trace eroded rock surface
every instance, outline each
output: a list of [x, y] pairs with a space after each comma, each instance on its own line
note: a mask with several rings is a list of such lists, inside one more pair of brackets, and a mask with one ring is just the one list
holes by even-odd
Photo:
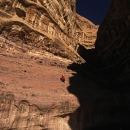
[[[113, 54], [110, 50], [116, 50], [110, 42], [106, 41], [100, 44], [99, 40], [106, 38], [106, 33], [109, 36], [111, 28], [117, 26], [110, 20], [112, 18], [124, 29], [124, 25], [117, 20], [124, 20], [127, 25], [129, 17], [123, 17], [128, 15], [127, 9], [129, 2], [119, 2], [113, 0], [110, 10], [110, 14], [106, 15], [109, 19], [105, 19], [99, 31], [98, 38], [96, 42], [96, 50], [93, 55], [89, 57], [88, 61], [92, 61], [90, 66], [90, 70], [74, 67], [71, 61], [85, 62], [78, 54], [80, 44], [86, 49], [94, 48], [93, 44], [96, 37], [96, 29], [99, 28], [89, 21], [75, 13], [75, 1], [66, 1], [62, 0], [53, 2], [49, 0], [14, 0], [1, 0], [0, 7], [1, 7], [0, 14], [1, 18], [0, 27], [0, 85], [0, 129], [33, 130], [79, 130], [95, 128], [105, 125], [107, 126], [106, 128], [122, 129], [130, 123], [129, 117], [130, 115], [130, 99], [129, 94], [123, 93], [124, 94], [111, 91], [109, 82], [105, 80], [100, 79], [100, 75], [95, 76], [95, 69], [91, 71], [92, 65], [100, 72], [106, 70], [111, 73], [107, 68], [112, 68], [112, 73], [114, 69], [111, 62], [117, 62], [118, 58], [112, 61], [108, 60], [110, 53], [110, 59]], [[121, 7], [125, 8], [125, 15], [115, 17], [118, 11], [114, 14], [112, 14], [112, 9], [116, 9], [117, 4]], [[64, 73], [66, 79], [66, 83], [60, 82], [60, 76]], [[66, 67], [71, 64], [76, 71], [72, 71]], [[125, 30], [124, 32], [122, 42], [126, 37], [128, 40], [128, 34], [125, 38]], [[116, 39], [115, 35], [113, 35], [107, 39]], [[111, 49], [106, 50], [109, 45]], [[115, 127], [107, 127], [113, 125], [114, 123]], [[103, 25], [105, 26], [109, 27], [104, 29]], [[124, 57], [130, 55], [125, 55], [123, 50]], [[108, 17], [108, 16], [114, 15], [113, 17]], [[129, 54], [127, 49], [126, 54]], [[126, 41], [126, 46], [128, 46]]]
[[[69, 78], [76, 73], [66, 68], [67, 66], [73, 62], [81, 63], [85, 62], [77, 52], [79, 45], [81, 40], [83, 45], [86, 38], [88, 39], [87, 34], [83, 31], [85, 24], [80, 27], [80, 19], [76, 19], [80, 17], [76, 12], [75, 7], [75, 0], [70, 1], [68, 0], [52, 0], [54, 1], [48, 0], [1, 0], [0, 3], [0, 57], [1, 61], [0, 68], [0, 92], [1, 96], [0, 101], [0, 129], [18, 129], [25, 130], [23, 129], [38, 130], [48, 129], [51, 130], [69, 130], [73, 129], [72, 126], [76, 126], [77, 120], [75, 119], [71, 121], [71, 124], [68, 123], [70, 119], [70, 115], [79, 107], [79, 103], [77, 97], [67, 91], [67, 87], [70, 86]], [[64, 73], [66, 78], [66, 83], [62, 83], [60, 80], [60, 76]], [[88, 44], [89, 48], [93, 47], [94, 41], [90, 46], [88, 41], [87, 46]], [[86, 24], [95, 27], [90, 21]], [[77, 115], [73, 116], [77, 118]], [[93, 40], [93, 38], [88, 40]]]
[[76, 14], [76, 22], [78, 27], [77, 27], [80, 31], [78, 32], [80, 37], [79, 38], [79, 43], [85, 47], [87, 49], [91, 49], [95, 48], [95, 41], [97, 37], [97, 31], [99, 26], [98, 25], [94, 25], [92, 22], [87, 19], [83, 17], [78, 14]]
[[[17, 52], [12, 50], [5, 51], [5, 49], [1, 49], [0, 58], [1, 63], [0, 66], [0, 129], [13, 129], [20, 130], [18, 129], [26, 130], [24, 129], [35, 130], [41, 130], [45, 129], [54, 130], [78, 130], [87, 129], [116, 122], [118, 123], [128, 121], [129, 115], [126, 110], [129, 106], [126, 96], [117, 94], [103, 87], [99, 83], [94, 81], [94, 78], [98, 80], [97, 77], [93, 77], [89, 74], [86, 78], [81, 70], [80, 74], [67, 68], [73, 62], [55, 56], [50, 53], [44, 52], [44, 56], [40, 57], [41, 55], [34, 53], [29, 53], [29, 54]], [[66, 79], [66, 83], [61, 82], [60, 79], [62, 73], [64, 73]], [[123, 117], [124, 113], [128, 116]]]
[[[48, 129], [53, 130], [57, 129], [58, 130], [72, 130], [68, 123], [69, 118], [70, 118], [69, 114], [74, 112], [79, 106], [78, 99], [72, 94], [68, 93], [67, 88], [69, 85], [69, 78], [74, 72], [66, 69], [68, 63], [71, 63], [71, 61], [67, 61], [63, 59], [58, 57], [54, 57], [52, 54], [48, 53], [42, 57], [37, 59], [38, 55], [18, 53], [12, 51], [13, 53], [12, 55], [11, 50], [6, 52], [6, 54], [4, 49], [2, 54], [0, 54], [0, 58], [1, 62], [0, 67], [0, 129], [20, 129], [39, 130]], [[66, 83], [61, 82], [60, 79], [62, 73], [65, 73]]]
[[20, 129], [39, 130], [48, 129], [53, 130], [57, 129], [59, 130], [63, 129], [70, 130], [70, 128], [67, 122], [69, 118], [69, 116], [62, 117], [60, 116], [66, 114], [71, 113], [77, 107], [69, 102], [62, 102], [58, 105], [53, 104], [47, 107], [42, 108], [40, 109], [37, 105], [33, 104], [31, 105], [27, 100], [23, 100], [18, 103], [17, 105], [16, 100], [16, 99], [14, 96], [14, 94], [4, 93], [6, 92], [1, 92], [0, 96], [1, 100], [0, 109], [0, 129]]
[[[82, 43], [87, 45], [89, 49], [94, 47], [94, 45], [95, 35], [93, 39], [90, 34], [85, 33], [84, 28], [80, 28], [78, 22], [76, 22], [77, 17], [76, 16], [80, 17], [80, 16], [76, 14], [75, 6], [75, 0], [69, 1], [64, 0], [60, 1], [55, 0], [53, 1], [49, 0], [43, 1], [45, 0], [39, 0], [35, 1], [29, 0], [17, 0], [13, 1], [9, 0], [11, 1], [1, 1], [0, 6], [1, 7], [0, 14], [1, 19], [0, 32], [1, 36], [4, 37], [9, 40], [18, 44], [19, 48], [20, 48], [25, 51], [37, 49], [40, 51], [45, 50], [62, 57], [70, 59], [76, 62], [77, 61], [84, 62], [84, 60], [78, 55], [77, 50], [78, 47], [81, 40], [82, 40]], [[88, 27], [89, 25], [91, 29], [91, 26], [95, 27], [95, 25], [90, 22], [88, 22]], [[93, 28], [92, 31], [90, 28], [90, 32], [93, 32]], [[91, 43], [89, 42], [92, 41]]]

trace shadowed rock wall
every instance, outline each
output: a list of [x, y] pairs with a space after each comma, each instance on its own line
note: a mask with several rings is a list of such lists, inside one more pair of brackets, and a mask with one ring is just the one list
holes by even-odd
[[97, 33], [97, 38], [95, 44], [95, 49], [92, 55], [88, 55], [87, 57], [88, 52], [89, 54], [92, 51], [90, 50], [83, 53], [86, 53], [85, 59], [93, 66], [97, 69], [99, 70], [99, 75], [101, 75], [103, 79], [104, 78], [108, 79], [113, 80], [124, 75], [129, 73], [130, 71], [130, 67], [129, 60], [130, 62], [129, 53], [130, 46], [129, 41], [130, 41], [129, 37], [130, 27], [130, 22], [129, 7], [130, 3], [129, 0], [124, 1], [122, 0], [120, 1], [112, 0], [111, 6], [110, 7], [108, 13], [105, 18], [101, 24]]
[[[92, 53], [87, 51], [83, 45], [84, 53], [80, 52], [84, 55], [86, 54], [85, 58], [90, 62], [90, 67], [96, 68], [98, 77], [94, 76], [94, 71], [88, 70], [92, 74], [90, 75], [87, 70], [78, 71], [79, 68], [75, 68], [78, 74], [70, 78], [70, 85], [67, 90], [78, 98], [77, 102], [75, 101], [73, 105], [69, 101], [65, 102], [62, 102], [58, 105], [53, 105], [46, 108], [39, 107], [30, 103], [26, 100], [17, 101], [17, 98], [13, 94], [1, 92], [0, 116], [0, 129], [28, 129], [33, 130], [37, 129], [42, 130], [42, 129], [57, 130], [79, 130], [95, 128], [95, 130], [98, 126], [107, 125], [106, 129], [110, 125], [116, 125], [115, 129], [118, 128], [118, 129], [122, 128], [123, 129], [125, 125], [130, 123], [129, 117], [130, 111], [129, 98], [129, 94], [125, 94], [128, 89], [122, 93], [126, 95], [118, 94], [112, 91], [106, 87], [116, 87], [108, 82], [102, 80], [100, 81], [99, 77], [101, 77], [113, 80], [118, 79], [120, 75], [124, 73], [123, 69], [126, 68], [126, 62], [129, 70], [129, 64], [125, 61], [129, 61], [129, 43], [129, 21], [128, 12], [129, 1], [119, 1], [113, 0], [109, 12], [107, 16], [103, 22], [98, 33], [98, 38], [96, 42], [96, 50]], [[1, 26], [1, 39], [5, 42], [2, 42], [1, 47], [8, 45], [4, 43], [7, 43], [14, 46], [19, 49], [22, 45], [22, 50], [32, 50], [32, 48], [40, 52], [40, 47], [57, 55], [61, 52], [67, 57], [65, 52], [68, 51], [74, 52], [68, 54], [72, 56], [70, 59], [75, 60], [80, 59], [74, 50], [77, 48], [80, 50], [76, 45], [79, 41], [72, 44], [74, 39], [73, 40], [72, 35], [74, 35], [73, 30], [69, 29], [70, 25], [73, 29], [73, 27], [77, 26], [79, 32], [82, 31], [83, 25], [82, 27], [78, 24], [75, 23], [75, 25], [68, 22], [68, 27], [65, 27], [69, 30], [64, 30], [64, 26], [63, 23], [56, 23], [55, 20], [56, 20], [54, 16], [50, 16], [50, 9], [47, 8], [51, 6], [55, 12], [54, 6], [58, 5], [57, 1], [55, 1], [57, 4], [50, 3], [50, 1], [43, 1], [39, 0], [31, 1], [16, 1], [14, 3], [11, 1], [1, 6], [3, 10], [1, 12], [2, 19]], [[66, 17], [62, 18], [62, 13], [57, 16], [61, 16], [61, 21], [66, 20]], [[118, 10], [124, 10], [124, 16], [121, 12]], [[124, 83], [124, 79], [120, 78], [122, 82], [120, 83]], [[6, 18], [10, 18], [9, 23]], [[64, 49], [63, 44], [68, 49]], [[39, 19], [43, 20], [40, 24]], [[129, 79], [129, 76], [126, 76], [126, 79]], [[79, 100], [80, 105], [81, 106], [77, 105]], [[42, 13], [45, 15], [41, 18]], [[61, 1], [63, 5], [65, 1]], [[75, 8], [71, 7], [72, 11]], [[113, 18], [109, 16], [114, 15]], [[118, 86], [116, 81], [116, 85], [118, 89]], [[115, 127], [111, 126], [110, 129]], [[10, 6], [11, 3], [14, 6]], [[44, 7], [40, 5], [46, 5]], [[120, 9], [117, 9], [119, 5]], [[126, 71], [128, 75], [129, 71]], [[72, 5], [74, 4], [68, 3]], [[60, 33], [56, 32], [60, 31]], [[17, 8], [10, 8], [15, 7]], [[87, 72], [87, 78], [86, 75]]]
[[[110, 7], [108, 13], [103, 21], [100, 26], [97, 34], [97, 38], [95, 44], [95, 49], [87, 50], [84, 46], [80, 46], [78, 51], [81, 56], [86, 60], [86, 63], [81, 65], [81, 73], [78, 66], [77, 69], [75, 63], [70, 67], [79, 72], [78, 74], [71, 78], [70, 77], [70, 82], [76, 80], [77, 76], [83, 73], [86, 80], [89, 79], [98, 85], [97, 89], [90, 99], [87, 97], [92, 91], [89, 90], [93, 85], [88, 82], [86, 85], [78, 86], [74, 86], [72, 83], [68, 88], [69, 92], [74, 94], [79, 100], [80, 106], [72, 116], [69, 121], [70, 125], [74, 115], [78, 114], [77, 121], [82, 121], [82, 129], [80, 126], [79, 128], [71, 127], [75, 130], [81, 129], [88, 130], [91, 126], [90, 130], [95, 130], [99, 129], [106, 130], [114, 129], [118, 130], [119, 129], [126, 130], [130, 128], [129, 124], [130, 120], [129, 116], [130, 114], [130, 75], [130, 43], [129, 45], [130, 39], [130, 0], [113, 0]], [[106, 92], [100, 93], [102, 89], [110, 90], [109, 92], [114, 92], [113, 96], [109, 93], [108, 96]], [[100, 96], [104, 93], [106, 95], [101, 98], [102, 101], [100, 103]], [[118, 95], [117, 99], [115, 102], [115, 96]], [[101, 112], [98, 108], [98, 104], [100, 109], [102, 107]], [[95, 96], [97, 96], [95, 101], [93, 100]], [[101, 95], [98, 95], [98, 90]], [[99, 124], [103, 127], [98, 127]], [[90, 110], [90, 106], [92, 106]], [[91, 116], [89, 115], [91, 112]]]

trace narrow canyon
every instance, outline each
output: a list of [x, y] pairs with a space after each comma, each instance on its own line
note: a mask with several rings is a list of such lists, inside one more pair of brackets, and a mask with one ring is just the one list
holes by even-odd
[[[126, 130], [130, 129], [130, 72], [130, 50], [129, 52], [130, 47], [129, 43], [130, 39], [129, 35], [130, 27], [130, 0], [112, 0], [110, 7], [106, 16], [100, 25], [96, 25], [86, 18], [83, 17], [76, 13], [76, 0], [4, 0], [0, 0], [0, 130], [100, 130]], [[66, 81], [65, 83], [60, 80], [62, 74], [64, 74]]]

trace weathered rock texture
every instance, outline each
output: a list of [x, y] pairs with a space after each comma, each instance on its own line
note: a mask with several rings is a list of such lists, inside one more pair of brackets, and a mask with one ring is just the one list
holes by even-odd
[[99, 26], [98, 25], [94, 25], [92, 22], [85, 18], [77, 14], [76, 15], [76, 21], [78, 30], [76, 30], [76, 33], [78, 33], [79, 41], [79, 43], [85, 47], [86, 49], [90, 49], [95, 48], [95, 41], [97, 37], [97, 31]]
[[[36, 53], [28, 55], [22, 53], [16, 52], [9, 50], [6, 53], [4, 49], [2, 54], [0, 52], [0, 62], [1, 60], [0, 69], [0, 130], [6, 129], [27, 130], [41, 130], [45, 129], [54, 130], [71, 130], [71, 129], [68, 123], [69, 117], [69, 113], [73, 113], [79, 106], [79, 104], [76, 97], [68, 92], [66, 88], [70, 85], [68, 79], [74, 72], [70, 70], [66, 70], [66, 65], [69, 62], [64, 60], [47, 53], [46, 55], [44, 52], [44, 57], [38, 58], [37, 57]], [[66, 80], [66, 84], [60, 81], [60, 75], [64, 72]]]
[[63, 117], [62, 116], [62, 115], [70, 113], [74, 111], [77, 107], [72, 104], [69, 103], [71, 102], [65, 101], [67, 102], [62, 102], [58, 105], [53, 104], [48, 107], [42, 106], [45, 108], [40, 109], [37, 105], [33, 104], [32, 105], [26, 100], [24, 100], [20, 101], [17, 105], [15, 102], [16, 99], [13, 94], [3, 93], [1, 93], [0, 96], [1, 101], [0, 108], [0, 129], [19, 129], [26, 130], [24, 129], [33, 130], [41, 130], [45, 129], [56, 130], [54, 129], [61, 130], [63, 129], [70, 130], [70, 128], [68, 124], [67, 123], [69, 116]]
[[81, 28], [80, 22], [79, 15], [76, 14], [75, 5], [75, 0], [69, 1], [64, 0], [60, 1], [54, 0], [55, 1], [47, 0], [38, 0], [34, 1], [30, 0], [14, 0], [16, 1], [11, 0], [3, 1], [1, 0], [0, 3], [1, 11], [0, 9], [1, 25], [0, 24], [1, 31], [0, 29], [1, 36], [15, 43], [17, 42], [18, 46], [23, 50], [25, 51], [37, 49], [39, 51], [46, 50], [56, 55], [62, 56], [62, 57], [70, 59], [74, 61], [79, 61], [83, 62], [84, 61], [77, 53], [77, 49], [79, 45], [78, 43], [80, 43], [87, 44], [88, 48], [93, 48], [94, 46], [94, 42], [96, 38], [96, 35], [87, 34], [84, 29], [83, 26], [85, 27], [87, 25], [89, 29], [88, 32], [90, 33], [94, 30], [90, 28], [96, 28], [96, 31], [97, 30], [96, 26], [89, 21], [87, 20], [82, 20], [86, 22]]
[[[102, 24], [98, 33], [98, 38], [96, 42], [96, 48], [93, 55], [87, 55], [90, 69], [75, 68], [77, 66], [69, 66], [77, 71], [71, 71], [66, 67], [73, 61], [81, 60], [83, 63], [83, 59], [78, 55], [77, 51], [82, 53], [81, 44], [85, 51], [83, 54], [89, 53], [86, 49], [90, 49], [89, 42], [92, 46], [96, 37], [96, 30], [98, 27], [94, 25], [89, 21], [76, 14], [75, 9], [75, 1], [63, 0], [60, 1], [40, 0], [31, 1], [27, 0], [4, 1], [0, 0], [0, 4], [1, 8], [0, 12], [1, 20], [0, 33], [1, 31], [0, 42], [0, 103], [0, 129], [5, 130], [13, 129], [18, 130], [84, 130], [98, 127], [104, 125], [108, 126], [104, 129], [122, 129], [130, 123], [130, 101], [129, 94], [124, 93], [122, 94], [111, 91], [110, 86], [114, 87], [107, 81], [103, 80], [96, 76], [94, 76], [96, 69], [102, 77], [105, 73], [109, 77], [114, 71], [118, 72], [119, 68], [114, 66], [120, 61], [119, 67], [121, 67], [121, 72], [127, 65], [129, 69], [128, 55], [129, 43], [129, 19], [128, 15], [129, 9], [129, 1], [119, 1], [113, 0], [110, 10], [106, 18]], [[71, 59], [70, 61], [57, 57], [46, 52], [46, 50], [56, 55]], [[64, 72], [66, 79], [66, 83], [60, 82], [60, 77]], [[93, 31], [91, 38], [89, 34], [90, 30], [84, 29], [89, 26]], [[117, 10], [117, 3], [121, 8], [114, 14], [112, 10]], [[114, 124], [117, 127], [107, 127]], [[109, 39], [103, 42], [104, 37]], [[18, 50], [21, 50], [27, 53], [22, 53]], [[122, 13], [118, 12], [122, 8]], [[115, 53], [119, 57], [115, 58]], [[92, 67], [96, 68], [92, 72]]]
[[[96, 127], [103, 125], [107, 125], [115, 122], [119, 124], [129, 121], [129, 115], [126, 110], [126, 109], [130, 110], [129, 104], [127, 96], [122, 95], [112, 92], [106, 88], [102, 87], [100, 83], [94, 81], [92, 75], [85, 76], [81, 73], [79, 74], [66, 68], [70, 62], [66, 61], [48, 53], [44, 53], [44, 56], [40, 57], [40, 55], [33, 53], [28, 54], [24, 53], [20, 53], [16, 51], [10, 50], [6, 51], [1, 49], [0, 54], [0, 118], [0, 130], [10, 130], [46, 130], [81, 130]], [[60, 77], [63, 72], [66, 79], [66, 83], [60, 82]], [[98, 77], [94, 77], [98, 80]]]

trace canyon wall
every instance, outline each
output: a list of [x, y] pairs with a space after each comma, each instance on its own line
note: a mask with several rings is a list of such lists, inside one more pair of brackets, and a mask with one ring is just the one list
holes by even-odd
[[[69, 113], [71, 113], [78, 107], [76, 104], [72, 104], [68, 101], [64, 102], [64, 101], [58, 104], [53, 104], [46, 106], [43, 102], [42, 106], [38, 107], [38, 105], [28, 103], [30, 102], [26, 100], [24, 100], [18, 101], [13, 94], [5, 92], [0, 92], [0, 129], [7, 129], [28, 130], [47, 130], [45, 129], [54, 130], [63, 130], [61, 129], [67, 130], [71, 130], [71, 129], [68, 123], [67, 123], [69, 119]], [[48, 101], [49, 103], [49, 100]]]
[[129, 45], [130, 40], [129, 36], [130, 30], [130, 13], [129, 15], [130, 10], [129, 8], [130, 2], [129, 0], [123, 1], [124, 0], [119, 1], [113, 0], [111, 4], [110, 8], [107, 15], [99, 28], [97, 35], [97, 39], [95, 43], [95, 54], [92, 59], [95, 59], [90, 63], [93, 64], [95, 68], [99, 70], [99, 73], [102, 78], [108, 79], [111, 83], [112, 84], [111, 88], [120, 93], [127, 93], [129, 96], [130, 90], [130, 86], [129, 88], [130, 80], [129, 81], [130, 73], [130, 57], [129, 59], [130, 54], [129, 49], [130, 51], [130, 43]]
[[[0, 72], [0, 129], [33, 130], [63, 130], [82, 129], [82, 124], [78, 125], [77, 121], [77, 117], [76, 113], [73, 117], [73, 120], [70, 120], [70, 116], [79, 106], [78, 99], [74, 95], [69, 93], [66, 88], [59, 80], [59, 76], [63, 71], [58, 74], [58, 82], [56, 78], [51, 85], [50, 81], [54, 78], [52, 78], [53, 73], [57, 76], [53, 70], [53, 67], [50, 80], [46, 80], [47, 74], [51, 69], [47, 71], [43, 69], [45, 65], [42, 59], [37, 62], [41, 65], [44, 64], [41, 68], [35, 64], [31, 62], [40, 58], [46, 57], [44, 52], [49, 52], [57, 56], [68, 59], [72, 61], [80, 63], [85, 62], [82, 58], [77, 52], [79, 45], [82, 44], [88, 49], [94, 48], [94, 42], [96, 39], [96, 33], [91, 38], [91, 31], [93, 32], [94, 27], [96, 31], [98, 26], [96, 26], [88, 20], [76, 14], [75, 4], [75, 0], [52, 0], [0, 0], [0, 58], [4, 56], [4, 59], [1, 59]], [[19, 65], [26, 68], [26, 67], [33, 68], [34, 73], [26, 72], [29, 70], [19, 71]], [[37, 74], [33, 80], [33, 74], [38, 72], [37, 68], [40, 68], [41, 75], [41, 81], [37, 81], [40, 79]], [[27, 56], [24, 57], [25, 54], [30, 54], [34, 54], [34, 59]], [[41, 82], [40, 92], [34, 87], [38, 87], [39, 82]], [[28, 79], [26, 75], [22, 76], [23, 72], [30, 75]], [[88, 34], [85, 28], [86, 25], [89, 30]], [[19, 57], [17, 63], [16, 61], [19, 54], [23, 55]], [[24, 59], [26, 59], [25, 63], [27, 65], [24, 65]], [[58, 64], [55, 60], [54, 65]], [[47, 60], [49, 61], [51, 58], [50, 56]], [[81, 26], [80, 21], [83, 21]], [[69, 124], [69, 119], [72, 124]], [[66, 70], [63, 70], [69, 72], [70, 70]], [[48, 81], [49, 85], [45, 83]], [[60, 70], [56, 70], [57, 73]], [[33, 83], [33, 87], [29, 87], [32, 85]], [[42, 75], [45, 73], [45, 76]], [[31, 59], [29, 61], [27, 59]], [[60, 86], [59, 88], [56, 86]]]
[[[28, 92], [28, 96], [26, 91], [23, 95], [25, 95], [27, 100], [26, 100], [18, 94], [23, 93], [23, 91], [14, 93], [14, 94], [10, 92], [4, 92], [0, 91], [0, 129], [2, 130], [4, 129], [29, 130], [79, 130], [97, 128], [104, 125], [108, 126], [103, 128], [116, 129], [124, 128], [124, 124], [126, 124], [126, 128], [128, 126], [129, 122], [129, 113], [127, 113], [129, 109], [128, 99], [127, 101], [125, 97], [124, 97], [114, 93], [112, 93], [106, 90], [102, 90], [98, 91], [95, 89], [93, 87], [94, 83], [88, 85], [94, 89], [90, 93], [89, 89], [83, 90], [85, 89], [82, 88], [86, 86], [82, 86], [80, 90], [75, 86], [75, 90], [71, 88], [72, 86], [69, 87], [70, 92], [79, 91], [83, 93], [82, 94], [78, 96], [80, 104], [79, 108], [79, 104], [76, 100], [73, 95], [68, 94], [68, 97], [64, 96], [65, 98], [60, 99], [65, 94], [62, 92], [58, 93], [55, 95], [47, 97], [48, 92], [47, 91], [44, 95], [44, 100], [39, 100], [43, 96], [41, 95], [29, 95], [32, 92]], [[32, 99], [29, 99], [29, 96], [31, 96]], [[2, 85], [2, 83], [0, 83], [0, 88]], [[53, 96], [55, 97], [55, 99], [52, 99]], [[95, 93], [94, 90], [95, 90], [97, 91]], [[57, 91], [56, 88], [55, 91]], [[38, 103], [41, 102], [40, 104]]]
[[[107, 114], [103, 114], [103, 116], [102, 117], [100, 116], [100, 117], [98, 121], [96, 120], [98, 116], [98, 114], [94, 113], [94, 111], [89, 113], [94, 113], [94, 115], [91, 115], [91, 123], [98, 122], [98, 124], [101, 124], [104, 125], [105, 120], [108, 120], [106, 121], [106, 127], [104, 126], [103, 127], [95, 127], [94, 130], [101, 129], [109, 130], [109, 129], [122, 129], [122, 130], [126, 130], [130, 128], [129, 123], [130, 123], [129, 115], [130, 115], [130, 44], [129, 43], [130, 42], [130, 37], [129, 34], [130, 34], [130, 8], [129, 7], [130, 6], [130, 1], [129, 0], [124, 0], [117, 1], [117, 0], [112, 0], [111, 4], [107, 14], [100, 26], [99, 26], [99, 29], [97, 33], [97, 38], [95, 43], [95, 49], [88, 50], [84, 46], [81, 46], [79, 47], [79, 53], [86, 60], [86, 64], [84, 64], [81, 66], [81, 68], [84, 73], [84, 76], [86, 74], [86, 81], [88, 77], [89, 79], [91, 79], [92, 81], [96, 81], [96, 84], [100, 85], [97, 87], [101, 92], [101, 88], [103, 89], [103, 88], [111, 91], [111, 92], [114, 92], [114, 96], [112, 96], [110, 93], [108, 95], [104, 92], [102, 94], [105, 93], [107, 99], [105, 98], [105, 96], [101, 98], [102, 100], [104, 100], [106, 104], [106, 107], [105, 110], [102, 109], [101, 111], [101, 113], [108, 110], [106, 108], [110, 108], [110, 106], [112, 105], [112, 110], [109, 111]], [[92, 87], [89, 83], [84, 86], [80, 87], [80, 89], [77, 88], [78, 90], [77, 91], [81, 91], [78, 93], [76, 90], [73, 90], [73, 86], [70, 86], [70, 88], [68, 88], [69, 92], [73, 93], [74, 95], [76, 95], [78, 98], [80, 103], [80, 106], [79, 109], [75, 112], [76, 115], [76, 112], [80, 115], [87, 115], [84, 117], [82, 116], [82, 124], [84, 124], [84, 128], [85, 130], [88, 129], [88, 126], [87, 126], [90, 122], [88, 122], [88, 118], [90, 119], [88, 114], [89, 108], [87, 106], [88, 105], [88, 102], [86, 103], [88, 97], [87, 96], [88, 94], [87, 93], [90, 90], [87, 91], [88, 86], [91, 86]], [[93, 107], [95, 106], [96, 103], [99, 104], [95, 107], [95, 112], [97, 112], [98, 111], [98, 105], [101, 107], [102, 105], [104, 105], [103, 101], [101, 101], [102, 103], [101, 103], [102, 105], [99, 105], [100, 103], [99, 103], [100, 99], [97, 99], [97, 101], [95, 101], [95, 104], [94, 101], [91, 102]], [[114, 97], [117, 94], [120, 95], [121, 97], [117, 97], [117, 100], [115, 101]], [[97, 93], [91, 97], [95, 97], [95, 95], [97, 95], [98, 92], [96, 91]], [[74, 80], [74, 78], [76, 79], [76, 76], [71, 79]], [[110, 97], [112, 97], [112, 100], [110, 101]], [[116, 102], [113, 104], [112, 100]], [[79, 121], [81, 119], [80, 117], [78, 118]], [[91, 126], [94, 126], [94, 124], [91, 124]], [[105, 117], [105, 115], [110, 115]], [[84, 93], [84, 96], [83, 96], [83, 93]], [[86, 98], [85, 98], [85, 95], [86, 95]], [[94, 120], [94, 117], [95, 117], [95, 120]]]
[[[70, 76], [70, 70], [65, 68], [65, 70], [50, 68], [46, 68], [44, 62], [43, 57], [38, 61], [32, 61], [35, 59], [25, 56], [24, 58], [25, 52], [17, 58], [18, 54], [12, 55], [0, 54], [1, 61], [0, 70], [0, 119], [0, 129], [33, 130], [82, 130], [97, 129], [101, 126], [107, 126], [99, 129], [122, 129], [130, 124], [129, 115], [130, 117], [130, 98], [128, 89], [122, 89], [118, 92], [119, 88], [112, 91], [114, 87], [113, 82], [110, 84], [109, 80], [103, 80], [99, 78], [101, 77], [106, 79], [110, 78], [112, 82], [115, 77], [125, 74], [129, 74], [129, 44], [129, 25], [129, 1], [122, 1], [113, 0], [109, 12], [99, 28], [97, 40], [96, 37], [96, 31], [99, 27], [75, 13], [75, 1], [66, 0], [57, 1], [59, 0], [53, 0], [53, 2], [49, 0], [1, 0], [0, 3], [0, 41], [1, 39], [0, 45], [1, 49], [8, 49], [12, 48], [19, 51], [26, 52], [32, 52], [42, 54], [44, 55], [43, 51], [48, 51], [55, 55], [66, 58], [79, 63], [84, 62], [84, 58], [87, 62], [87, 68], [77, 67], [72, 65], [75, 69]], [[59, 76], [64, 70], [68, 76], [69, 81], [63, 84], [59, 80]], [[79, 56], [78, 52], [82, 53], [83, 59]], [[125, 80], [129, 79], [129, 75], [124, 78], [125, 79]], [[58, 64], [55, 60], [53, 65]], [[122, 77], [120, 81], [124, 80]], [[46, 60], [49, 61], [50, 57]], [[117, 83], [121, 86], [120, 82]], [[94, 45], [95, 41], [96, 49]]]
[[78, 33], [78, 30], [76, 30], [79, 35], [80, 35], [79, 39], [79, 43], [87, 49], [94, 49], [95, 47], [95, 41], [97, 37], [97, 31], [99, 26], [98, 25], [94, 25], [92, 22], [87, 19], [83, 17], [78, 14], [76, 14], [76, 24], [77, 22], [79, 29], [80, 27], [80, 31]]
[[[94, 42], [96, 39], [96, 35], [97, 27], [92, 23], [88, 20], [84, 20], [85, 26], [88, 26], [88, 33], [83, 27], [83, 25], [81, 28], [79, 17], [82, 17], [77, 14], [76, 13], [75, 0], [71, 1], [63, 1], [65, 0], [59, 1], [56, 0], [52, 1], [48, 0], [44, 1], [40, 0], [32, 1], [34, 0], [19, 0], [11, 1], [13, 0], [8, 0], [6, 1], [1, 1], [0, 4], [1, 9], [0, 12], [1, 22], [0, 29], [1, 27], [0, 32], [1, 36], [15, 43], [19, 43], [18, 46], [22, 48], [20, 49], [26, 51], [34, 50], [41, 51], [45, 50], [62, 57], [67, 58], [73, 61], [78, 62], [76, 61], [84, 62], [84, 60], [78, 55], [77, 50], [79, 46], [79, 43], [86, 45], [88, 49], [94, 48]], [[91, 32], [93, 32], [93, 27], [94, 28], [95, 34], [91, 36]]]
[[130, 4], [128, 0], [124, 1], [120, 1], [112, 0], [111, 6], [110, 7], [106, 16], [101, 24], [97, 33], [97, 38], [95, 42], [95, 49], [90, 50], [86, 51], [82, 46], [81, 49], [82, 50], [80, 55], [87, 61], [97, 70], [98, 70], [98, 74], [103, 78], [113, 80], [124, 75], [129, 73], [130, 69], [129, 58], [129, 39], [130, 23], [129, 8], [129, 4]]

